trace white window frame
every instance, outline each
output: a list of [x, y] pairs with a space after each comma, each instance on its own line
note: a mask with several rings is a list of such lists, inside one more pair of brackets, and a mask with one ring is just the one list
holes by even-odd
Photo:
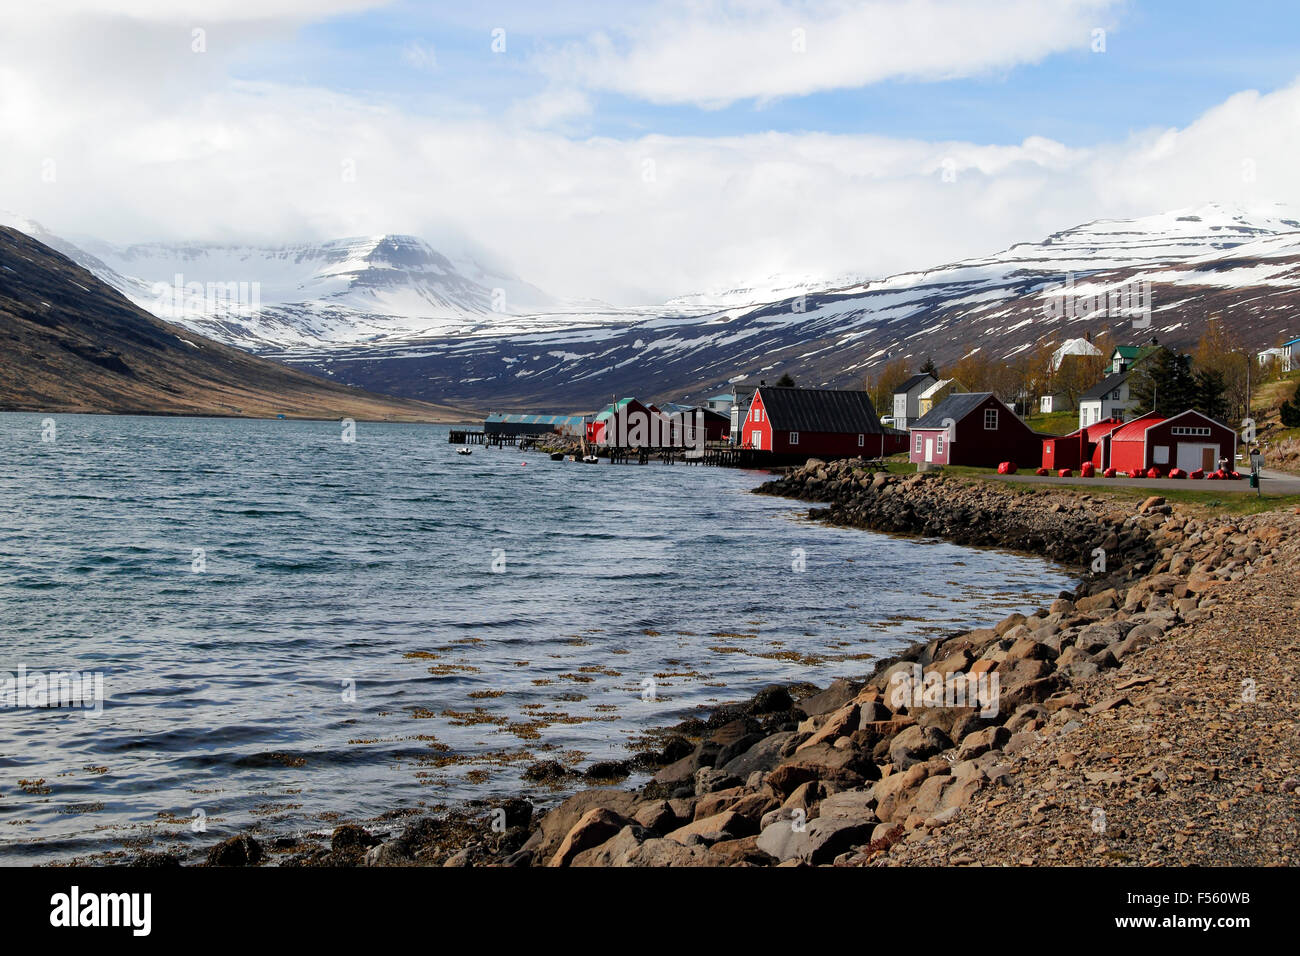
[[999, 420], [999, 409], [995, 408], [986, 408], [984, 411], [984, 430], [998, 430]]
[[865, 441], [865, 434], [858, 434], [858, 442], [857, 440], [858, 447], [864, 447]]
[[944, 443], [945, 433], [941, 431], [936, 434], [935, 455], [942, 455], [944, 450]]
[[799, 442], [799, 435], [798, 431], [789, 431], [789, 444], [793, 445], [797, 445]]
[[914, 452], [918, 454], [922, 453], [923, 445], [923, 434], [918, 430], [915, 435], [915, 443]]

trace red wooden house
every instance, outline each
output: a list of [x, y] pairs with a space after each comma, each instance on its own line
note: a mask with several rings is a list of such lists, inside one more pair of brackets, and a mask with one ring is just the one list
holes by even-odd
[[1123, 424], [1121, 419], [1111, 418], [1093, 424], [1062, 437], [1044, 439], [1042, 443], [1041, 467], [1051, 471], [1068, 468], [1077, 470], [1086, 462], [1091, 462], [1099, 472], [1107, 466], [1110, 435]]
[[1023, 466], [1037, 462], [1041, 459], [1043, 436], [1033, 431], [991, 392], [973, 392], [952, 395], [910, 425], [909, 460], [918, 463], [996, 468], [1000, 462], [1011, 461]]
[[668, 441], [651, 441], [651, 432], [659, 436], [662, 427], [666, 435], [668, 426], [665, 416], [654, 408], [632, 397], [625, 397], [599, 412], [587, 426], [587, 441], [596, 445], [625, 443], [629, 446], [646, 446], [668, 444]]
[[1232, 429], [1196, 411], [1189, 410], [1169, 418], [1149, 414], [1129, 422], [1110, 433], [1108, 466], [1124, 472], [1145, 471], [1154, 468], [1166, 473], [1176, 467], [1187, 473], [1202, 469], [1207, 472], [1216, 471], [1220, 458], [1227, 458], [1231, 466], [1235, 461], [1237, 435]]
[[755, 393], [747, 415], [741, 425], [741, 446], [782, 456], [804, 458], [869, 457], [885, 456], [903, 450], [907, 441], [904, 433], [882, 426], [867, 392], [762, 386]]

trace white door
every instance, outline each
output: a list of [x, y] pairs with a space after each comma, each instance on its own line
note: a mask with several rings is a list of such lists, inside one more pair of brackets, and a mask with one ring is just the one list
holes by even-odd
[[934, 439], [928, 436], [925, 440], [925, 449], [924, 458], [927, 463], [932, 463], [934, 460]]
[[[1220, 456], [1218, 444], [1211, 444], [1188, 442], [1179, 442], [1177, 446], [1176, 459], [1177, 467], [1188, 473], [1204, 467], [1207, 458], [1215, 463], [1215, 469]], [[1204, 455], [1207, 450], [1211, 452], [1210, 456]]]

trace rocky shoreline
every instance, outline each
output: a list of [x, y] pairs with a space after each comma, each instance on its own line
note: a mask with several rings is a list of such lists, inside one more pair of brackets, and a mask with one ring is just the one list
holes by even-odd
[[[596, 787], [579, 792], [542, 814], [522, 799], [419, 820], [387, 833], [351, 825], [337, 828], [329, 847], [276, 846], [280, 865], [728, 866], [1043, 863], [1287, 863], [1295, 860], [1297, 793], [1297, 613], [1300, 516], [1282, 511], [1239, 517], [1195, 513], [1153, 496], [1139, 504], [1071, 490], [928, 475], [898, 476], [868, 471], [862, 461], [813, 462], [756, 490], [822, 504], [808, 515], [824, 523], [1030, 552], [1082, 570], [1081, 586], [1034, 613], [911, 646], [859, 681], [841, 680], [821, 691], [773, 686], [743, 704], [722, 706], [706, 721], [691, 719], [672, 729], [658, 752], [638, 755], [635, 764], [656, 768], [652, 781], [637, 790]], [[255, 864], [267, 856], [253, 837], [242, 835], [211, 849], [210, 865]], [[627, 776], [628, 765], [609, 766], [611, 778]]]

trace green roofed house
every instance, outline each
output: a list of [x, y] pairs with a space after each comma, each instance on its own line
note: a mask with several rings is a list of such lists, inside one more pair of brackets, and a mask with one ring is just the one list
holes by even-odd
[[1128, 371], [1139, 361], [1143, 353], [1150, 347], [1146, 346], [1134, 346], [1122, 345], [1116, 347], [1110, 357], [1110, 361], [1104, 372], [1108, 375], [1117, 375]]

